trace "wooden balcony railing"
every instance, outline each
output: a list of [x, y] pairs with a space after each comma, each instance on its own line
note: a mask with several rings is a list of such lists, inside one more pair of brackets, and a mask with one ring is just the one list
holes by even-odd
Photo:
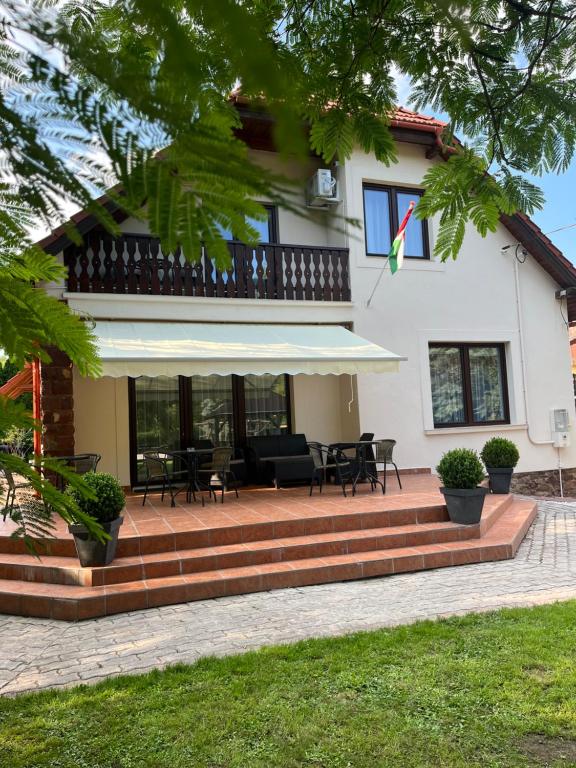
[[118, 238], [97, 234], [88, 237], [87, 243], [79, 247], [72, 246], [65, 251], [65, 263], [68, 268], [67, 288], [68, 292], [187, 296], [325, 301], [350, 301], [349, 249], [278, 244], [264, 244], [253, 248], [233, 240], [228, 243], [232, 263], [228, 270], [219, 271], [203, 247], [199, 262], [188, 262], [179, 248], [173, 253], [163, 253], [158, 239], [149, 236], [127, 235]]

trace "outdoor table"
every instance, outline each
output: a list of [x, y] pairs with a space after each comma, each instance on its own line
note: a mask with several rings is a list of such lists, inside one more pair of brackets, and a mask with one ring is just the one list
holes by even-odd
[[[377, 446], [379, 440], [373, 440], [369, 441], [353, 441], [346, 444], [356, 449], [358, 464], [358, 469], [356, 474], [352, 483], [352, 494], [355, 495], [357, 483], [366, 480], [370, 482], [372, 491], [375, 485], [380, 485], [382, 489], [382, 493], [385, 494], [385, 488], [384, 484], [378, 477], [375, 462], [373, 456], [368, 458], [368, 448], [372, 446]], [[375, 467], [373, 471], [371, 467]]]
[[211, 490], [207, 488], [202, 489], [198, 480], [198, 459], [203, 455], [213, 455], [215, 448], [188, 448], [186, 449], [174, 450], [166, 451], [167, 454], [184, 463], [188, 476], [188, 484], [186, 490], [186, 499], [187, 503], [191, 503], [191, 498], [195, 491], [202, 493], [202, 490]]

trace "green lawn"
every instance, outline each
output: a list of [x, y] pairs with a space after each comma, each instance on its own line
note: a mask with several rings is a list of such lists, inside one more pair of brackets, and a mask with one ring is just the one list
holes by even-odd
[[508, 611], [361, 634], [338, 639], [308, 641], [223, 659], [206, 659], [194, 665], [174, 667], [165, 672], [117, 679], [97, 686], [0, 699], [0, 765], [4, 768], [56, 767], [61, 768], [239, 768], [260, 767], [359, 768], [509, 766], [576, 766], [576, 602], [525, 610]]

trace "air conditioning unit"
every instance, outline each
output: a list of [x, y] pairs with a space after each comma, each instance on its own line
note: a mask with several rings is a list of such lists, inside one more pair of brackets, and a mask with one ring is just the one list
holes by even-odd
[[306, 193], [308, 207], [327, 207], [341, 202], [338, 193], [338, 182], [329, 169], [318, 169], [308, 181]]
[[555, 447], [560, 448], [568, 447], [570, 443], [569, 433], [570, 429], [568, 409], [558, 408], [550, 410], [551, 429], [553, 442]]

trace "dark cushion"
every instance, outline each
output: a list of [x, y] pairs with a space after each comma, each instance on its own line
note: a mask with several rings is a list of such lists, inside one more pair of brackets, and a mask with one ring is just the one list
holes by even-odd
[[309, 453], [306, 437], [304, 434], [300, 434], [288, 435], [284, 434], [282, 435], [260, 436], [248, 438], [247, 445], [260, 460], [265, 459], [271, 456], [279, 457], [286, 456], [304, 455]]

